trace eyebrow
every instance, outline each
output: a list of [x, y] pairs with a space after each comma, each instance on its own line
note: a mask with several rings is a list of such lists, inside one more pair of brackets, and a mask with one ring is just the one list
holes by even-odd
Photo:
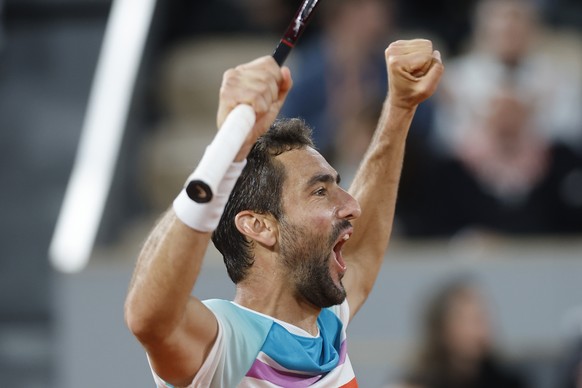
[[321, 173], [323, 174], [317, 174], [311, 177], [308, 181], [306, 185], [308, 187], [310, 187], [318, 183], [334, 183], [339, 184], [341, 180], [340, 174], [334, 175], [326, 173]]

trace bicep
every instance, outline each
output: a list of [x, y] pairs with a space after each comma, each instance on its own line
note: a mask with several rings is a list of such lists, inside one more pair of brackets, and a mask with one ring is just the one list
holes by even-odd
[[182, 320], [175, 330], [168, 336], [143, 344], [146, 349], [151, 366], [158, 376], [168, 383], [178, 386], [186, 386], [190, 384], [208, 356], [218, 335], [218, 322], [215, 316], [201, 301], [192, 297], [189, 301]]

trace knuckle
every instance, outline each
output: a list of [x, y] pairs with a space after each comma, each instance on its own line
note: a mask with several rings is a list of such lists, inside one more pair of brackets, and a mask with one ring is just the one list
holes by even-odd
[[230, 68], [226, 70], [223, 75], [223, 81], [226, 80], [228, 80], [233, 78], [236, 76], [237, 72], [235, 69], [231, 68]]
[[402, 58], [401, 57], [392, 55], [388, 57], [388, 65], [391, 67], [399, 66], [402, 62]]
[[233, 78], [229, 77], [224, 79], [219, 90], [219, 96], [223, 97], [227, 97], [235, 86], [236, 83], [234, 82]]
[[264, 101], [265, 101], [269, 98], [271, 94], [269, 86], [267, 84], [263, 84], [260, 89], [258, 95], [259, 93], [259, 97]]
[[231, 79], [225, 79], [222, 83], [219, 90], [219, 96], [224, 97], [228, 96], [233, 86], [233, 83]]
[[224, 72], [222, 80], [222, 87], [229, 85], [229, 86], [233, 84], [234, 82], [238, 77], [238, 72], [233, 69], [229, 69]]

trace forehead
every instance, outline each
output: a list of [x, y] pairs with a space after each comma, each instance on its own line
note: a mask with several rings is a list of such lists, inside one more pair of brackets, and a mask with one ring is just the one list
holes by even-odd
[[285, 166], [286, 177], [284, 185], [285, 188], [294, 188], [301, 189], [314, 175], [321, 174], [330, 174], [335, 177], [337, 173], [319, 152], [310, 147], [305, 147], [300, 149], [294, 149], [283, 153], [275, 157]]

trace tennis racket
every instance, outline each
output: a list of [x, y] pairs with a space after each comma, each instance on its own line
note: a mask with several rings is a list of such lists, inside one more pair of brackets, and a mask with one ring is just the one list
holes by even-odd
[[[234, 108], [228, 115], [214, 139], [207, 149], [197, 168], [189, 178], [186, 187], [186, 192], [191, 199], [199, 203], [210, 202], [218, 185], [222, 180], [229, 166], [233, 161], [255, 123], [256, 119], [254, 110], [250, 105], [242, 104]], [[283, 64], [305, 29], [319, 0], [304, 0], [295, 15], [272, 55], [279, 66]]]

